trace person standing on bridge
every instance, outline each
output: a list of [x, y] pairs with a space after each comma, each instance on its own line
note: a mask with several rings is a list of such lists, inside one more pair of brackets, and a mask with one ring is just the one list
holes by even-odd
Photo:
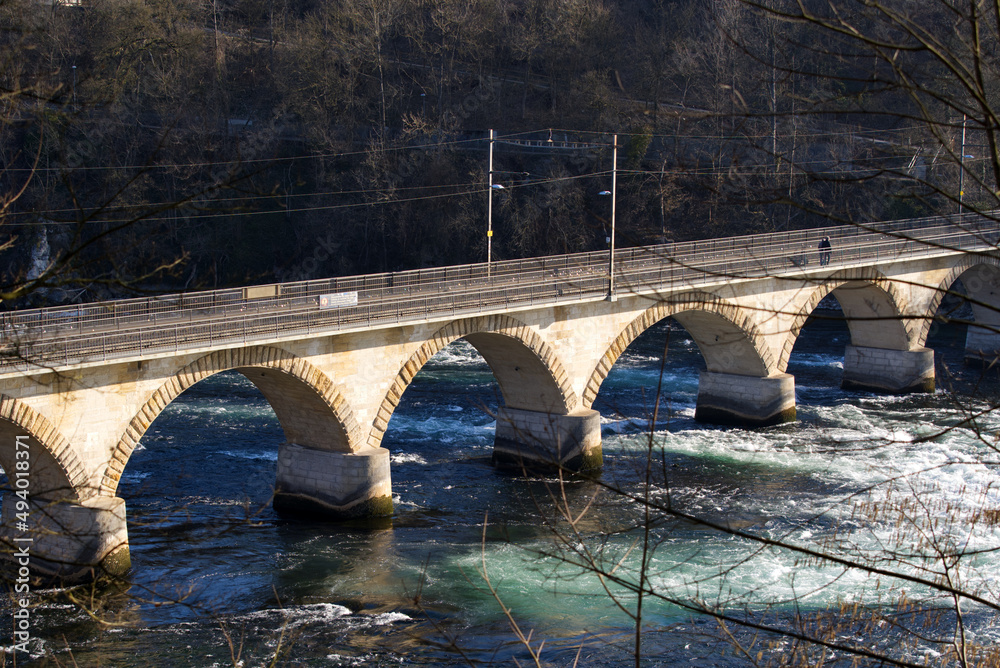
[[820, 265], [824, 266], [828, 264], [830, 260], [832, 251], [831, 250], [832, 246], [828, 236], [824, 236], [818, 245], [819, 253]]

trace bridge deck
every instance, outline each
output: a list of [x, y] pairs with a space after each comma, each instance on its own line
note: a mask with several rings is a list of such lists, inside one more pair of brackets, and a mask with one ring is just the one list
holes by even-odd
[[[608, 252], [585, 253], [431, 269], [178, 294], [10, 312], [0, 316], [0, 376], [121, 360], [149, 358], [183, 351], [325, 335], [336, 332], [392, 326], [431, 319], [491, 313], [543, 305], [604, 299], [608, 291]], [[649, 294], [768, 276], [797, 276], [928, 255], [995, 250], [1000, 228], [994, 220], [978, 213], [958, 216], [914, 219], [861, 226], [847, 226], [620, 249], [614, 255], [617, 294]], [[830, 236], [833, 248], [829, 266], [820, 266], [817, 245], [822, 236]]]

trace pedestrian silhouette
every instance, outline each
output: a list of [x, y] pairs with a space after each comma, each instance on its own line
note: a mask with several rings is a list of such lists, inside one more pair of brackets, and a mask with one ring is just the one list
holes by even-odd
[[824, 236], [818, 244], [819, 252], [820, 265], [826, 265], [829, 263], [831, 256], [831, 243], [828, 236]]

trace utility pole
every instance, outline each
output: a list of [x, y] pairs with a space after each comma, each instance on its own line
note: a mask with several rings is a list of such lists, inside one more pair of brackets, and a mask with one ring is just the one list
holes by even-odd
[[962, 136], [962, 141], [960, 159], [959, 192], [959, 205], [958, 212], [963, 213], [964, 185], [964, 162], [966, 155], [966, 137], [967, 115], [963, 113]]
[[488, 188], [488, 217], [487, 240], [487, 273], [488, 279], [491, 275], [492, 235], [493, 235], [492, 226], [492, 203], [493, 181], [493, 159], [494, 137], [494, 129], [489, 129]]
[[613, 134], [613, 162], [611, 200], [611, 222], [609, 244], [609, 286], [607, 300], [612, 302], [616, 301], [614, 277], [615, 228], [616, 189], [617, 165], [617, 134]]

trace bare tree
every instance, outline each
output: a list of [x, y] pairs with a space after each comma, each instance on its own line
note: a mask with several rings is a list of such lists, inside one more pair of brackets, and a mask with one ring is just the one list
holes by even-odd
[[[636, 667], [646, 659], [642, 639], [648, 601], [658, 601], [717, 621], [719, 633], [749, 665], [1000, 666], [1000, 649], [980, 635], [1000, 616], [1000, 595], [981, 558], [1000, 549], [993, 483], [970, 484], [957, 499], [944, 495], [931, 473], [946, 471], [961, 477], [968, 467], [991, 471], [1000, 459], [990, 419], [1000, 405], [994, 395], [973, 401], [957, 390], [951, 397], [963, 419], [954, 428], [968, 430], [982, 445], [970, 461], [942, 459], [917, 470], [896, 469], [891, 463], [893, 450], [929, 445], [947, 436], [952, 427], [925, 433], [911, 441], [876, 435], [851, 447], [879, 452], [886, 461], [877, 483], [846, 491], [836, 503], [801, 514], [791, 509], [793, 528], [781, 531], [732, 521], [739, 508], [722, 500], [712, 512], [675, 485], [665, 433], [654, 428], [667, 392], [658, 386], [639, 467], [615, 480], [605, 475], [591, 481], [601, 489], [589, 499], [572, 499], [565, 482], [551, 485], [549, 498], [538, 501], [552, 532], [553, 546], [538, 553], [597, 580], [634, 626], [632, 653]], [[1000, 158], [997, 151], [1000, 14], [993, 4], [889, 0], [792, 2], [747, 0], [716, 5], [717, 46], [691, 45], [689, 53], [713, 59], [716, 78], [710, 112], [718, 125], [749, 149], [778, 162], [748, 170], [745, 152], [739, 164], [749, 175], [742, 192], [733, 188], [733, 168], [720, 191], [742, 204], [780, 201], [829, 220], [855, 226], [897, 211], [947, 214], [973, 211], [995, 222]], [[709, 575], [695, 579], [650, 565], [677, 563], [670, 555], [658, 559], [674, 538], [694, 529], [730, 537], [739, 547]], [[748, 580], [747, 570], [755, 563], [782, 563], [788, 568], [788, 594], [770, 597]], [[601, 502], [633, 506], [632, 521], [615, 540], [587, 520]], [[814, 142], [808, 154], [793, 152], [795, 127], [803, 121], [826, 127], [831, 138]], [[998, 304], [957, 288], [950, 296], [971, 303], [980, 327], [991, 330]], [[778, 96], [778, 81], [795, 79], [809, 93], [789, 103]], [[820, 583], [799, 584], [796, 569], [824, 573]], [[841, 581], [857, 583], [849, 594], [825, 595]], [[949, 323], [972, 324], [951, 310], [938, 315]], [[835, 459], [836, 445], [825, 451]]]

